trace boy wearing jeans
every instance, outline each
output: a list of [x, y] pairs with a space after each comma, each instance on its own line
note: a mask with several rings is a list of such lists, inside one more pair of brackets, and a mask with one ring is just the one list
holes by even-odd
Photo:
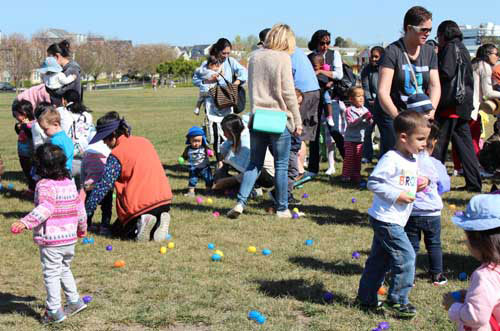
[[[416, 308], [409, 302], [408, 295], [413, 285], [415, 266], [415, 252], [404, 230], [406, 224], [412, 210], [416, 192], [424, 189], [428, 185], [428, 180], [422, 176], [421, 181], [417, 186], [417, 162], [415, 155], [424, 150], [426, 146], [426, 141], [430, 131], [429, 123], [423, 114], [412, 111], [403, 111], [394, 120], [394, 128], [397, 138], [395, 149], [385, 153], [368, 179], [368, 189], [374, 193], [373, 203], [368, 212], [374, 233], [370, 255], [366, 262], [365, 268], [360, 281], [358, 292], [358, 301], [363, 308], [377, 308], [382, 307], [392, 311], [399, 317], [413, 318], [416, 314]], [[382, 305], [378, 300], [377, 292], [384, 280], [385, 275], [389, 270], [392, 275], [387, 301]]]

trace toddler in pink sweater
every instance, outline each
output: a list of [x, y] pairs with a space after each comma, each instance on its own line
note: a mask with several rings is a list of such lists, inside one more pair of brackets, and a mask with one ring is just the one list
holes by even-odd
[[458, 324], [458, 331], [481, 331], [500, 330], [500, 206], [500, 196], [491, 194], [474, 196], [469, 203], [465, 212], [451, 218], [454, 223], [465, 230], [468, 248], [472, 256], [483, 264], [471, 274], [469, 289], [446, 294], [443, 303], [448, 312], [449, 318]]
[[[21, 232], [25, 229], [33, 229], [35, 243], [39, 244], [43, 276], [47, 293], [46, 310], [41, 322], [47, 323], [60, 322], [87, 307], [80, 297], [70, 267], [74, 254], [76, 239], [85, 235], [87, 227], [86, 220], [86, 214], [83, 203], [80, 199], [75, 185], [66, 167], [66, 156], [60, 147], [46, 143], [37, 148], [34, 157], [35, 168], [41, 179], [36, 185], [35, 196], [35, 209], [30, 213], [20, 220], [12, 224], [11, 231], [16, 234]], [[61, 306], [61, 284], [65, 293], [67, 304], [63, 310]]]

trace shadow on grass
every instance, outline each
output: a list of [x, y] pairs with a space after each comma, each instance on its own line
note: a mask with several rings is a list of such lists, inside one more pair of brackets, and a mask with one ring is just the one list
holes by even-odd
[[0, 215], [4, 216], [7, 219], [11, 218], [14, 219], [18, 219], [23, 218], [27, 213], [28, 215], [29, 211], [25, 212], [1, 212]]
[[13, 180], [24, 181], [25, 179], [24, 173], [21, 171], [6, 171], [2, 177], [2, 179], [4, 182], [5, 187], [9, 181]]
[[304, 268], [308, 268], [316, 270], [320, 270], [340, 275], [354, 275], [361, 274], [364, 269], [360, 264], [346, 262], [341, 260], [337, 261], [329, 262], [325, 262], [315, 258], [311, 257], [294, 256], [289, 258], [289, 262], [293, 263], [300, 266]]
[[470, 199], [468, 198], [464, 198], [448, 197], [444, 197], [442, 200], [448, 204], [463, 205], [467, 205]]
[[187, 179], [189, 178], [188, 171], [188, 167], [185, 165], [174, 164], [172, 165], [162, 164], [163, 167], [166, 172], [168, 177], [183, 179]]
[[33, 202], [34, 201], [33, 198], [26, 196], [24, 192], [13, 189], [8, 189], [4, 187], [1, 191], [0, 189], [0, 196], [4, 198], [11, 198], [9, 199], [15, 198], [21, 200]]
[[0, 292], [0, 314], [8, 314], [15, 313], [30, 316], [39, 319], [39, 314], [35, 311], [28, 305], [23, 302], [31, 302], [36, 300], [36, 298], [32, 296], [28, 296], [22, 297], [7, 293]]
[[[175, 208], [176, 210], [191, 211], [211, 213], [215, 210], [214, 206], [207, 205], [203, 204], [196, 204], [194, 198], [192, 203], [188, 203], [184, 202], [176, 203], [177, 202], [172, 203], [172, 208]], [[229, 208], [217, 208], [221, 215], [224, 215], [228, 210], [229, 212]]]
[[306, 213], [307, 217], [311, 219], [319, 225], [332, 224], [351, 225], [355, 225], [369, 227], [370, 225], [366, 213], [363, 213], [358, 210], [350, 209], [338, 209], [331, 206], [303, 205], [300, 210]]
[[[324, 287], [323, 283], [315, 283], [311, 284], [302, 279], [290, 279], [288, 280], [257, 280], [255, 281], [259, 286], [258, 290], [267, 296], [275, 298], [292, 297], [299, 301], [323, 305], [330, 304], [323, 299], [323, 295], [328, 291]], [[348, 297], [341, 293], [335, 292], [331, 292], [333, 295], [335, 303], [348, 307], [352, 304]]]

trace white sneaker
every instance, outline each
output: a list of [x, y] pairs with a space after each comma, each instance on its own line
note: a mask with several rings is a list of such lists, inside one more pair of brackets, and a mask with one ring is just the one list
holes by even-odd
[[166, 240], [167, 235], [169, 231], [170, 217], [169, 213], [167, 212], [162, 212], [160, 218], [160, 223], [158, 227], [155, 231], [153, 237], [154, 241], [160, 242]]
[[238, 203], [227, 213], [227, 217], [233, 219], [237, 219], [242, 213], [244, 208], [242, 204]]
[[263, 196], [263, 189], [259, 187], [260, 188], [255, 188], [256, 196], [259, 197]]
[[331, 168], [328, 168], [326, 172], [324, 173], [329, 176], [330, 176], [336, 173], [334, 172], [336, 171], [334, 167]]
[[286, 211], [278, 211], [276, 212], [276, 216], [279, 218], [292, 218], [292, 214], [289, 209], [284, 210]]
[[327, 123], [328, 125], [332, 127], [335, 125], [333, 119], [333, 117], [332, 116], [328, 116], [326, 117]]
[[137, 223], [137, 233], [136, 240], [139, 241], [149, 241], [150, 239], [150, 235], [151, 231], [156, 223], [156, 217], [150, 214], [145, 214], [141, 216], [141, 218]]
[[199, 115], [200, 111], [199, 107], [198, 109], [197, 107], [194, 111], [195, 116], [196, 115]]

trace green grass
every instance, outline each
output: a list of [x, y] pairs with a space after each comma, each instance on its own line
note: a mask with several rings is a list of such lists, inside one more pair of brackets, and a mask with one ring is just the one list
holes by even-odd
[[[133, 243], [95, 236], [95, 245], [78, 244], [72, 268], [81, 295], [93, 295], [93, 301], [87, 310], [57, 326], [42, 327], [37, 319], [44, 309], [45, 294], [37, 247], [32, 241], [29, 231], [17, 236], [10, 234], [10, 224], [30, 211], [33, 203], [20, 199], [19, 192], [26, 188], [17, 158], [16, 141], [10, 109], [13, 94], [0, 94], [1, 154], [6, 166], [3, 184], [13, 183], [16, 191], [0, 193], [0, 330], [234, 330], [370, 330], [383, 320], [391, 322], [391, 330], [454, 330], [441, 304], [442, 294], [468, 286], [457, 280], [458, 273], [465, 271], [470, 274], [478, 265], [468, 254], [463, 241], [463, 233], [450, 222], [450, 203], [462, 210], [472, 194], [453, 191], [444, 196], [442, 231], [445, 271], [450, 280], [446, 287], [435, 288], [423, 277], [427, 267], [425, 252], [419, 256], [417, 285], [409, 296], [418, 309], [418, 316], [411, 321], [396, 320], [388, 313], [385, 317], [362, 312], [353, 306], [360, 276], [370, 248], [372, 231], [368, 224], [366, 213], [372, 198], [371, 194], [343, 184], [336, 178], [321, 176], [297, 192], [297, 197], [306, 192], [310, 195], [301, 208], [308, 215], [298, 220], [279, 220], [267, 214], [265, 208], [270, 206], [269, 201], [252, 201], [245, 213], [236, 221], [223, 217], [213, 218], [212, 211], [217, 210], [224, 214], [236, 201], [225, 197], [215, 197], [213, 206], [199, 205], [182, 195], [187, 186], [187, 171], [175, 164], [184, 147], [184, 134], [190, 126], [201, 123], [201, 118], [191, 114], [198, 93], [194, 88], [176, 89], [117, 91], [102, 91], [85, 94], [95, 120], [107, 111], [116, 110], [130, 122], [134, 134], [147, 137], [153, 142], [167, 170], [174, 193], [171, 228], [175, 248], [161, 256], [158, 243]], [[225, 253], [222, 263], [211, 262], [207, 245], [210, 241]], [[252, 308], [261, 311], [268, 319], [262, 327], [245, 317]], [[245, 252], [248, 245], [271, 249], [273, 253], [269, 257]], [[331, 291], [336, 299], [330, 305], [322, 302], [322, 293]], [[116, 259], [124, 259], [128, 265], [121, 269], [112, 269]], [[358, 260], [350, 259], [352, 251], [361, 251], [362, 257]], [[464, 185], [463, 178], [453, 178], [453, 186]], [[315, 239], [311, 248], [304, 245], [305, 239]], [[113, 252], [106, 252], [105, 245], [113, 245]], [[492, 181], [487, 181], [484, 189], [488, 191]], [[341, 169], [340, 161], [337, 165], [337, 174]], [[351, 201], [352, 197], [358, 198], [354, 205]]]

